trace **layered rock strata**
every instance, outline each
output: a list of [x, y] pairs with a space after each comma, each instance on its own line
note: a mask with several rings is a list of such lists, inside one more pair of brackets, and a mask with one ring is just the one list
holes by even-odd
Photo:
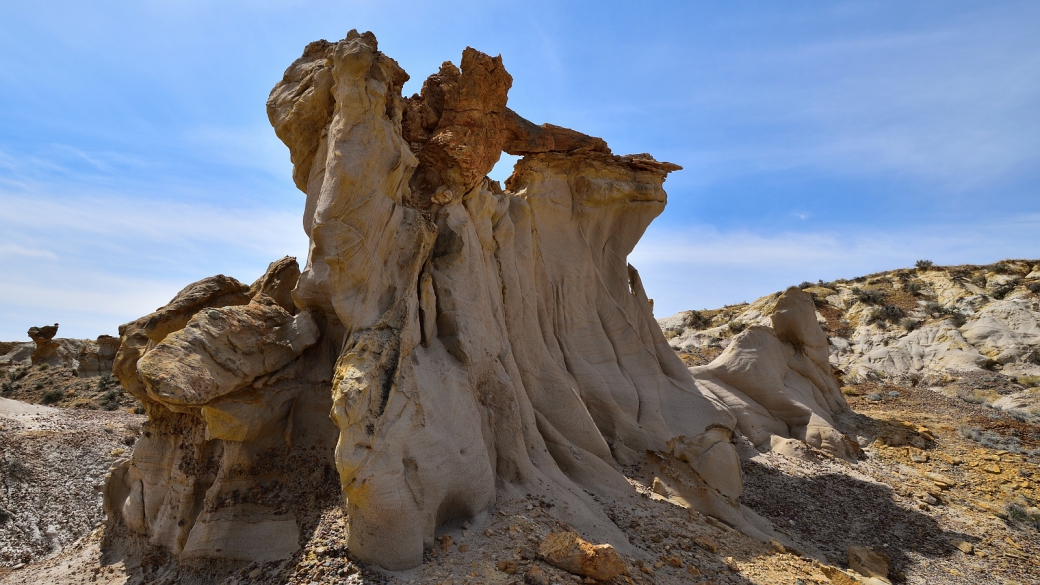
[[[271, 92], [267, 112], [277, 134], [289, 148], [295, 184], [306, 194], [303, 225], [311, 244], [303, 273], [292, 263], [277, 263], [251, 288], [222, 275], [189, 286], [162, 310], [123, 327], [115, 369], [125, 387], [147, 405], [149, 429], [130, 459], [115, 467], [106, 487], [106, 505], [113, 523], [183, 556], [272, 559], [292, 553], [305, 529], [284, 496], [301, 449], [335, 465], [347, 518], [344, 539], [355, 557], [394, 570], [418, 565], [440, 526], [484, 515], [500, 499], [535, 494], [556, 503], [550, 511], [594, 541], [610, 543], [624, 554], [632, 547], [591, 495], [625, 498], [636, 495], [620, 469], [628, 465], [655, 465], [687, 502], [764, 539], [767, 528], [738, 504], [743, 481], [733, 439], [739, 418], [706, 384], [697, 382], [665, 341], [628, 254], [665, 204], [664, 177], [680, 167], [643, 155], [614, 156], [603, 140], [555, 126], [532, 124], [505, 106], [512, 81], [499, 58], [466, 48], [459, 67], [447, 62], [409, 99], [400, 94], [408, 75], [378, 48], [374, 35], [352, 31], [342, 42], [312, 42]], [[504, 151], [523, 156], [504, 188], [486, 176]], [[816, 355], [767, 364], [798, 371]], [[267, 481], [269, 496], [231, 497]]]

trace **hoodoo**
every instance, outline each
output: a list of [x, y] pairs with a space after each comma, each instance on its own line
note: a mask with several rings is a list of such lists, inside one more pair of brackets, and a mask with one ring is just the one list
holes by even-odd
[[[556, 503], [549, 511], [588, 538], [628, 552], [630, 544], [592, 496], [635, 497], [621, 467], [650, 469], [693, 506], [763, 539], [770, 528], [737, 502], [743, 486], [733, 433], [746, 432], [759, 444], [772, 433], [807, 440], [818, 446], [845, 449], [829, 418], [845, 406], [831, 375], [813, 314], [793, 298], [777, 311], [777, 332], [762, 328], [737, 338], [723, 365], [692, 375], [666, 342], [628, 254], [666, 203], [664, 178], [679, 167], [643, 154], [617, 156], [603, 140], [550, 124], [534, 125], [505, 106], [512, 79], [498, 58], [467, 47], [458, 66], [446, 61], [410, 99], [400, 95], [408, 76], [394, 60], [378, 51], [375, 35], [351, 31], [343, 41], [310, 43], [272, 91], [266, 108], [276, 134], [289, 147], [295, 184], [307, 195], [302, 224], [311, 244], [303, 272], [291, 258], [282, 259], [251, 287], [221, 274], [190, 285], [159, 311], [124, 326], [114, 369], [125, 388], [145, 404], [149, 420], [131, 457], [114, 466], [104, 492], [112, 533], [163, 547], [176, 556], [270, 561], [292, 555], [313, 525], [314, 507], [342, 504], [347, 519], [343, 539], [355, 557], [393, 570], [417, 566], [440, 525], [481, 516], [502, 500], [532, 493]], [[522, 156], [504, 187], [486, 177], [503, 152]]]

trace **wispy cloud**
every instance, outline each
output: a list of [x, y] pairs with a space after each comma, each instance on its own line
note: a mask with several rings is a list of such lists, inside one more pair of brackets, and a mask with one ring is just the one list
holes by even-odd
[[258, 277], [270, 262], [286, 255], [295, 255], [303, 264], [308, 246], [296, 211], [230, 205], [222, 207], [191, 202], [152, 201], [117, 193], [95, 193], [60, 196], [50, 192], [14, 193], [0, 191], [0, 272], [6, 276], [0, 280], [0, 339], [21, 339], [29, 326], [61, 321], [63, 336], [93, 337], [101, 333], [113, 333], [118, 325], [141, 316], [166, 303], [185, 284], [220, 272], [247, 281]]
[[928, 259], [940, 264], [991, 263], [1006, 258], [1040, 259], [1040, 213], [995, 221], [908, 228], [897, 230], [848, 230], [841, 232], [796, 232], [765, 234], [741, 230], [721, 230], [708, 226], [695, 226], [684, 230], [650, 229], [631, 255], [630, 262], [639, 269], [648, 294], [655, 299], [655, 311], [658, 316], [666, 316], [682, 310], [708, 308], [750, 300], [802, 282], [856, 277], [875, 272], [911, 266], [917, 259]]

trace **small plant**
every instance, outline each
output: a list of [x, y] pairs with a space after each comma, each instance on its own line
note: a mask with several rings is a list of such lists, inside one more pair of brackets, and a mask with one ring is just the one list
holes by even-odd
[[996, 287], [992, 293], [992, 298], [999, 300], [1003, 299], [1016, 288], [1015, 284], [1011, 283], [1006, 283]]
[[41, 401], [42, 404], [50, 404], [58, 402], [63, 399], [65, 395], [63, 391], [59, 389], [54, 389], [46, 391], [42, 396]]
[[145, 408], [142, 406], [138, 406], [134, 408], [134, 413], [137, 414], [142, 415], [140, 414], [145, 414], [146, 412]]
[[884, 301], [885, 295], [880, 291], [872, 289], [861, 289], [858, 287], [853, 287], [851, 291], [858, 301], [868, 304], [879, 304]]
[[923, 286], [920, 282], [916, 281], [910, 281], [904, 285], [904, 290], [911, 294], [917, 295], [923, 290]]
[[41, 363], [37, 365], [37, 367], [40, 371], [44, 371], [49, 369], [49, 364], [45, 363]]
[[727, 325], [727, 327], [731, 333], [736, 334], [741, 332], [746, 329], [746, 325], [742, 322], [734, 320], [735, 321], [730, 321]]
[[1040, 387], [1040, 376], [1027, 375], [1025, 376], [1018, 376], [1018, 383], [1026, 387]]
[[928, 270], [934, 267], [934, 263], [929, 260], [922, 260], [915, 261], [915, 267], [920, 270]]
[[1035, 294], [1040, 294], [1040, 282], [1034, 282], [1036, 283], [1031, 283], [1026, 286], [1027, 290]]
[[908, 317], [904, 318], [900, 321], [901, 328], [902, 327], [908, 332], [912, 332], [920, 326], [921, 322], [919, 320], [912, 318]]
[[37, 382], [33, 387], [34, 390], [41, 390], [44, 388], [44, 384], [41, 382]]
[[5, 396], [10, 394], [14, 391], [15, 387], [12, 383], [8, 382], [3, 382], [0, 386], [0, 393]]
[[799, 289], [805, 289], [814, 286], [813, 283], [806, 281], [802, 281], [798, 286]]
[[1017, 524], [1024, 524], [1036, 530], [1040, 530], [1040, 514], [1031, 513], [1017, 504], [1009, 503], [1005, 509], [1005, 513], [1008, 520]]
[[991, 430], [981, 430], [976, 427], [962, 427], [960, 430], [961, 435], [989, 449], [1000, 451], [1005, 451], [1015, 454], [1035, 455], [1040, 454], [1040, 450], [1032, 451], [1022, 449], [1020, 440], [1015, 437], [1005, 437]]
[[699, 311], [692, 310], [685, 313], [682, 319], [682, 325], [686, 328], [701, 329], [711, 321]]
[[8, 373], [8, 376], [11, 381], [17, 381], [23, 378], [27, 375], [28, 371], [28, 367], [22, 367], [18, 369]]
[[885, 305], [872, 309], [868, 317], [868, 323], [879, 322], [877, 323], [887, 322], [896, 323], [905, 317], [905, 311], [898, 307], [893, 305]]
[[980, 273], [973, 276], [970, 280], [971, 283], [981, 288], [985, 288], [987, 281], [985, 275]]

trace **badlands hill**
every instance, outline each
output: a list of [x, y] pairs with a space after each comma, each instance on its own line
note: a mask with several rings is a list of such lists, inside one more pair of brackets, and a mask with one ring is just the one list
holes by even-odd
[[[952, 397], [1016, 412], [1019, 418], [1040, 414], [1040, 263], [1036, 260], [1008, 260], [989, 265], [935, 266], [923, 260], [915, 268], [889, 271], [847, 280], [801, 284], [798, 288], [812, 295], [818, 321], [827, 334], [830, 362], [845, 384], [876, 383], [933, 387]], [[670, 344], [691, 367], [704, 364], [721, 354], [736, 335], [749, 326], [767, 322], [781, 293], [776, 293], [750, 303], [703, 311], [687, 311], [658, 320]]]
[[[865, 360], [861, 369], [838, 375], [832, 361], [843, 338], [874, 350], [884, 343], [835, 335], [820, 303], [841, 303], [842, 289], [789, 289], [731, 315], [685, 314], [659, 325], [628, 254], [667, 201], [663, 183], [679, 167], [644, 154], [615, 155], [604, 140], [550, 124], [535, 125], [506, 106], [512, 80], [501, 60], [467, 47], [458, 65], [446, 61], [411, 98], [400, 94], [408, 74], [379, 48], [374, 34], [351, 31], [343, 41], [310, 43], [271, 91], [266, 110], [275, 132], [289, 149], [296, 186], [307, 195], [302, 222], [311, 244], [303, 269], [293, 257], [277, 260], [251, 284], [220, 274], [189, 284], [164, 306], [121, 327], [110, 369], [125, 394], [100, 399], [116, 410], [63, 419], [66, 410], [2, 401], [4, 507], [0, 583], [121, 583], [745, 583], [1029, 582], [1038, 564], [1035, 420], [948, 396], [932, 366], [916, 366], [905, 379], [876, 365], [901, 356]], [[1001, 336], [968, 327], [989, 305], [967, 300], [959, 313], [900, 327], [935, 335], [907, 344], [906, 354], [943, 362], [937, 371], [1010, 372], [1036, 358], [1028, 337], [990, 348]], [[61, 385], [87, 402], [52, 400], [61, 406], [96, 407], [105, 376], [89, 387], [68, 389], [80, 366], [60, 356], [55, 327], [29, 330], [35, 344], [29, 361], [7, 360], [10, 392], [25, 401]], [[863, 324], [852, 307], [843, 325], [871, 336], [917, 310], [878, 288], [848, 289], [873, 303]], [[522, 156], [504, 186], [486, 177], [503, 152]], [[955, 333], [990, 352], [973, 362], [969, 350], [946, 340]], [[55, 501], [84, 512], [77, 524]], [[106, 523], [67, 545], [101, 515]], [[931, 293], [947, 302], [940, 278]]]

